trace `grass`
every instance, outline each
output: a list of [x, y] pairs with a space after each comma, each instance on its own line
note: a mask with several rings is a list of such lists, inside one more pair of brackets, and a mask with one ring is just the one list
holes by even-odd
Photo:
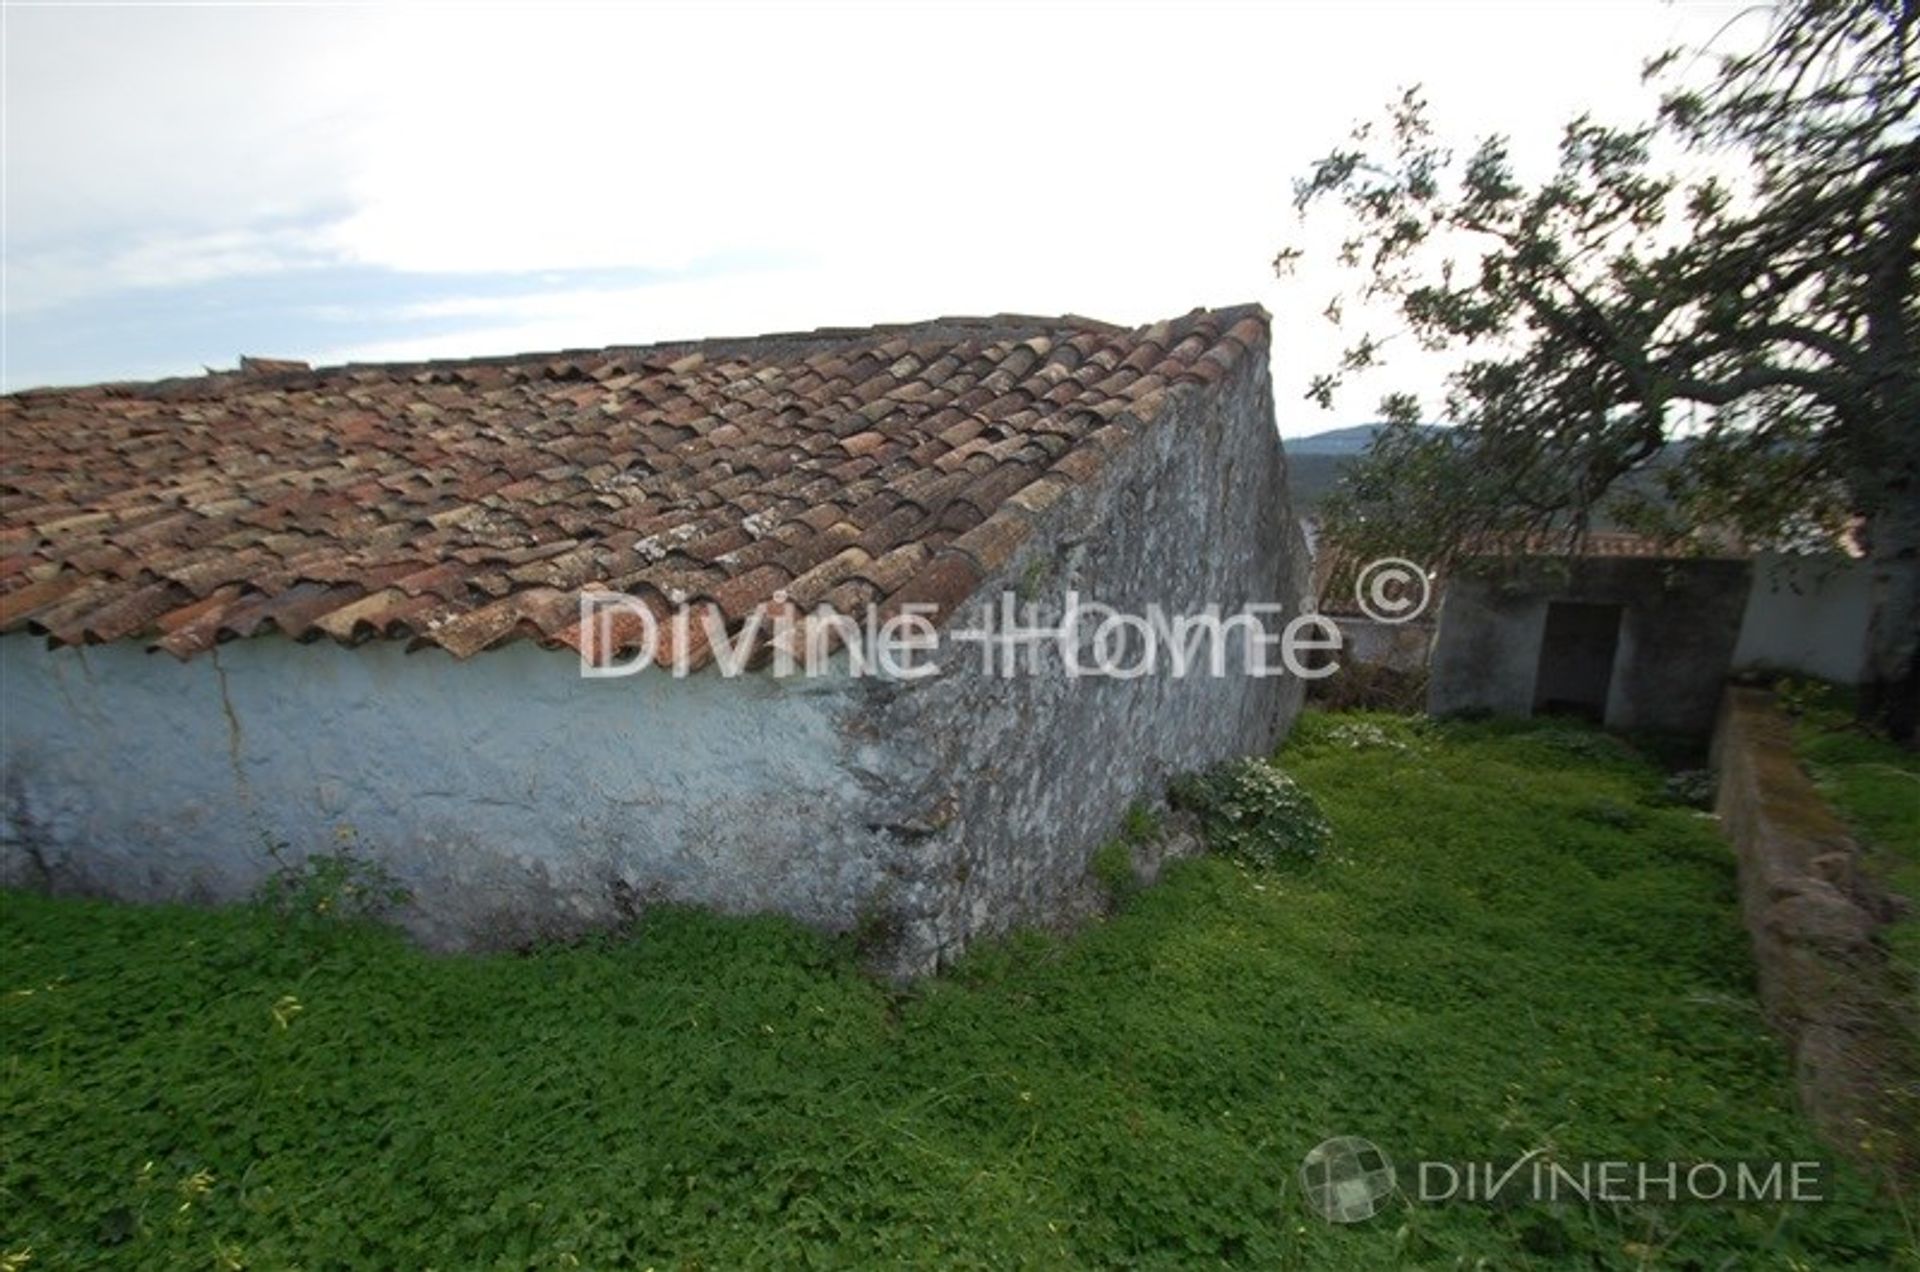
[[1619, 743], [1579, 729], [1307, 716], [1281, 761], [1324, 806], [1336, 842], [1319, 860], [1261, 871], [1216, 858], [1189, 862], [1069, 942], [1029, 935], [977, 952], [954, 973], [901, 993], [860, 976], [850, 949], [777, 921], [656, 910], [631, 937], [513, 957], [433, 958], [365, 928], [293, 933], [259, 911], [140, 908], [12, 894], [0, 898], [0, 1259], [30, 1250], [34, 1267], [582, 1267], [1240, 1265], [1268, 1268], [1887, 1268], [1915, 1258], [1901, 1215], [1855, 1174], [1831, 1174], [1828, 1202], [1802, 1206], [1420, 1206], [1399, 1198], [1372, 1221], [1340, 1228], [1309, 1212], [1294, 1175], [1305, 1151], [1330, 1135], [1366, 1135], [1399, 1161], [1506, 1159], [1542, 1147], [1568, 1160], [1825, 1158], [1791, 1105], [1783, 1058], [1755, 1007], [1729, 852], [1706, 819], [1660, 800], [1660, 772]]
[[[1920, 906], [1920, 755], [1854, 725], [1852, 704], [1846, 691], [1812, 681], [1786, 687], [1781, 700], [1796, 713], [1794, 744], [1798, 756], [1828, 801], [1849, 824], [1876, 874], [1893, 891]], [[1887, 930], [1888, 948], [1910, 983], [1920, 983], [1920, 912], [1913, 910]]]

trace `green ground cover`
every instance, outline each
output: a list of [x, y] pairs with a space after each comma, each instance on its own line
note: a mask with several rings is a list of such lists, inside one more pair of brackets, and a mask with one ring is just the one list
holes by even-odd
[[[1854, 724], [1851, 702], [1846, 692], [1813, 682], [1786, 683], [1781, 693], [1782, 703], [1795, 713], [1794, 746], [1799, 757], [1831, 806], [1848, 822], [1868, 856], [1871, 868], [1895, 892], [1920, 904], [1920, 756]], [[1888, 930], [1889, 947], [1910, 981], [1920, 980], [1920, 912], [1913, 912]]]
[[1618, 741], [1567, 726], [1432, 725], [1383, 717], [1307, 716], [1280, 761], [1318, 801], [1334, 834], [1326, 852], [1259, 868], [1218, 857], [1187, 863], [1072, 940], [1028, 936], [977, 952], [953, 973], [901, 992], [862, 977], [850, 949], [782, 923], [656, 911], [624, 938], [489, 959], [427, 957], [379, 930], [287, 927], [264, 911], [139, 908], [11, 894], [0, 899], [0, 1255], [40, 1267], [444, 1267], [1043, 1266], [1885, 1268], [1913, 1261], [1913, 1237], [1898, 1208], [1844, 1170], [1830, 1176], [1831, 1201], [1804, 1206], [1428, 1206], [1399, 1197], [1368, 1222], [1336, 1227], [1306, 1206], [1295, 1171], [1307, 1149], [1334, 1134], [1367, 1136], [1398, 1161], [1507, 1159], [1542, 1148], [1565, 1160], [1824, 1158], [1791, 1104], [1783, 1057], [1755, 1006], [1729, 851], [1702, 815], [1662, 799], [1662, 774]]

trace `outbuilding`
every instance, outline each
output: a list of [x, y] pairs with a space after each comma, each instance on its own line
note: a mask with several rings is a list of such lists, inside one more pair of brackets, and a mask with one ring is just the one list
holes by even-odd
[[[240, 899], [282, 861], [351, 841], [411, 890], [402, 922], [437, 948], [499, 947], [606, 926], [658, 900], [791, 915], [825, 929], [884, 928], [898, 971], [931, 969], [980, 936], [1071, 917], [1092, 855], [1134, 800], [1155, 798], [1171, 775], [1274, 746], [1300, 703], [1294, 676], [1008, 674], [990, 634], [1015, 602], [1058, 614], [1077, 596], [1121, 612], [1299, 611], [1310, 590], [1271, 408], [1266, 314], [1247, 306], [1128, 329], [1087, 320], [1008, 317], [529, 356], [320, 369], [269, 359], [197, 378], [22, 392], [5, 398], [0, 480], [0, 881], [131, 899]], [[861, 667], [857, 636], [822, 617], [885, 621], [920, 615], [940, 640], [912, 669]], [[784, 656], [823, 630], [832, 665], [803, 675]], [[690, 609], [719, 622], [673, 626]]]

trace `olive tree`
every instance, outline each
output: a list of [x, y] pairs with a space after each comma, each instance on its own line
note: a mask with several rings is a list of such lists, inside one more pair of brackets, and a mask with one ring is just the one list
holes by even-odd
[[[1388, 426], [1327, 509], [1330, 537], [1357, 550], [1422, 551], [1438, 562], [1512, 536], [1564, 536], [1571, 547], [1601, 512], [1652, 531], [1709, 528], [1751, 544], [1856, 539], [1870, 562], [1874, 593], [1863, 709], [1906, 739], [1914, 735], [1920, 614], [1920, 102], [1914, 47], [1920, 0], [1787, 0], [1765, 13], [1766, 37], [1747, 52], [1666, 52], [1646, 68], [1661, 103], [1649, 123], [1623, 129], [1580, 117], [1569, 124], [1545, 179], [1522, 181], [1504, 138], [1491, 137], [1459, 155], [1438, 139], [1417, 89], [1315, 164], [1294, 190], [1302, 214], [1331, 204], [1346, 225], [1340, 263], [1358, 275], [1366, 310], [1391, 314], [1400, 333], [1361, 332], [1308, 394], [1329, 405], [1347, 376], [1381, 362], [1396, 335], [1460, 353], [1443, 408], [1452, 429], [1420, 428], [1421, 403], [1401, 395], [1382, 403]], [[1290, 248], [1275, 263], [1284, 273], [1301, 254]]]

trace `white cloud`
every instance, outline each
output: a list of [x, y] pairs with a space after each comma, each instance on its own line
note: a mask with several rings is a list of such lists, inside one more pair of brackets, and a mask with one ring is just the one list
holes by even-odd
[[7, 269], [9, 318], [135, 288], [181, 287], [224, 278], [278, 274], [297, 269], [318, 269], [343, 263], [341, 257], [327, 247], [323, 236], [308, 228], [239, 228], [130, 235], [97, 248], [62, 246], [9, 258]]
[[1505, 130], [1523, 155], [1545, 154], [1572, 112], [1636, 113], [1639, 59], [1677, 34], [1705, 39], [1735, 7], [1646, 3], [1494, 4], [804, 6], [7, 10], [8, 312], [19, 323], [58, 303], [111, 304], [114, 291], [344, 265], [418, 275], [660, 268], [682, 276], [650, 288], [567, 287], [512, 301], [455, 294], [391, 316], [465, 331], [341, 345], [335, 352], [461, 354], [911, 318], [949, 312], [1023, 310], [1146, 320], [1198, 304], [1260, 299], [1276, 311], [1284, 374], [1325, 359], [1337, 344], [1317, 318], [1329, 281], [1323, 273], [1280, 289], [1266, 265], [1287, 236], [1289, 179], [1400, 86], [1425, 80], [1442, 125], [1463, 135]]

